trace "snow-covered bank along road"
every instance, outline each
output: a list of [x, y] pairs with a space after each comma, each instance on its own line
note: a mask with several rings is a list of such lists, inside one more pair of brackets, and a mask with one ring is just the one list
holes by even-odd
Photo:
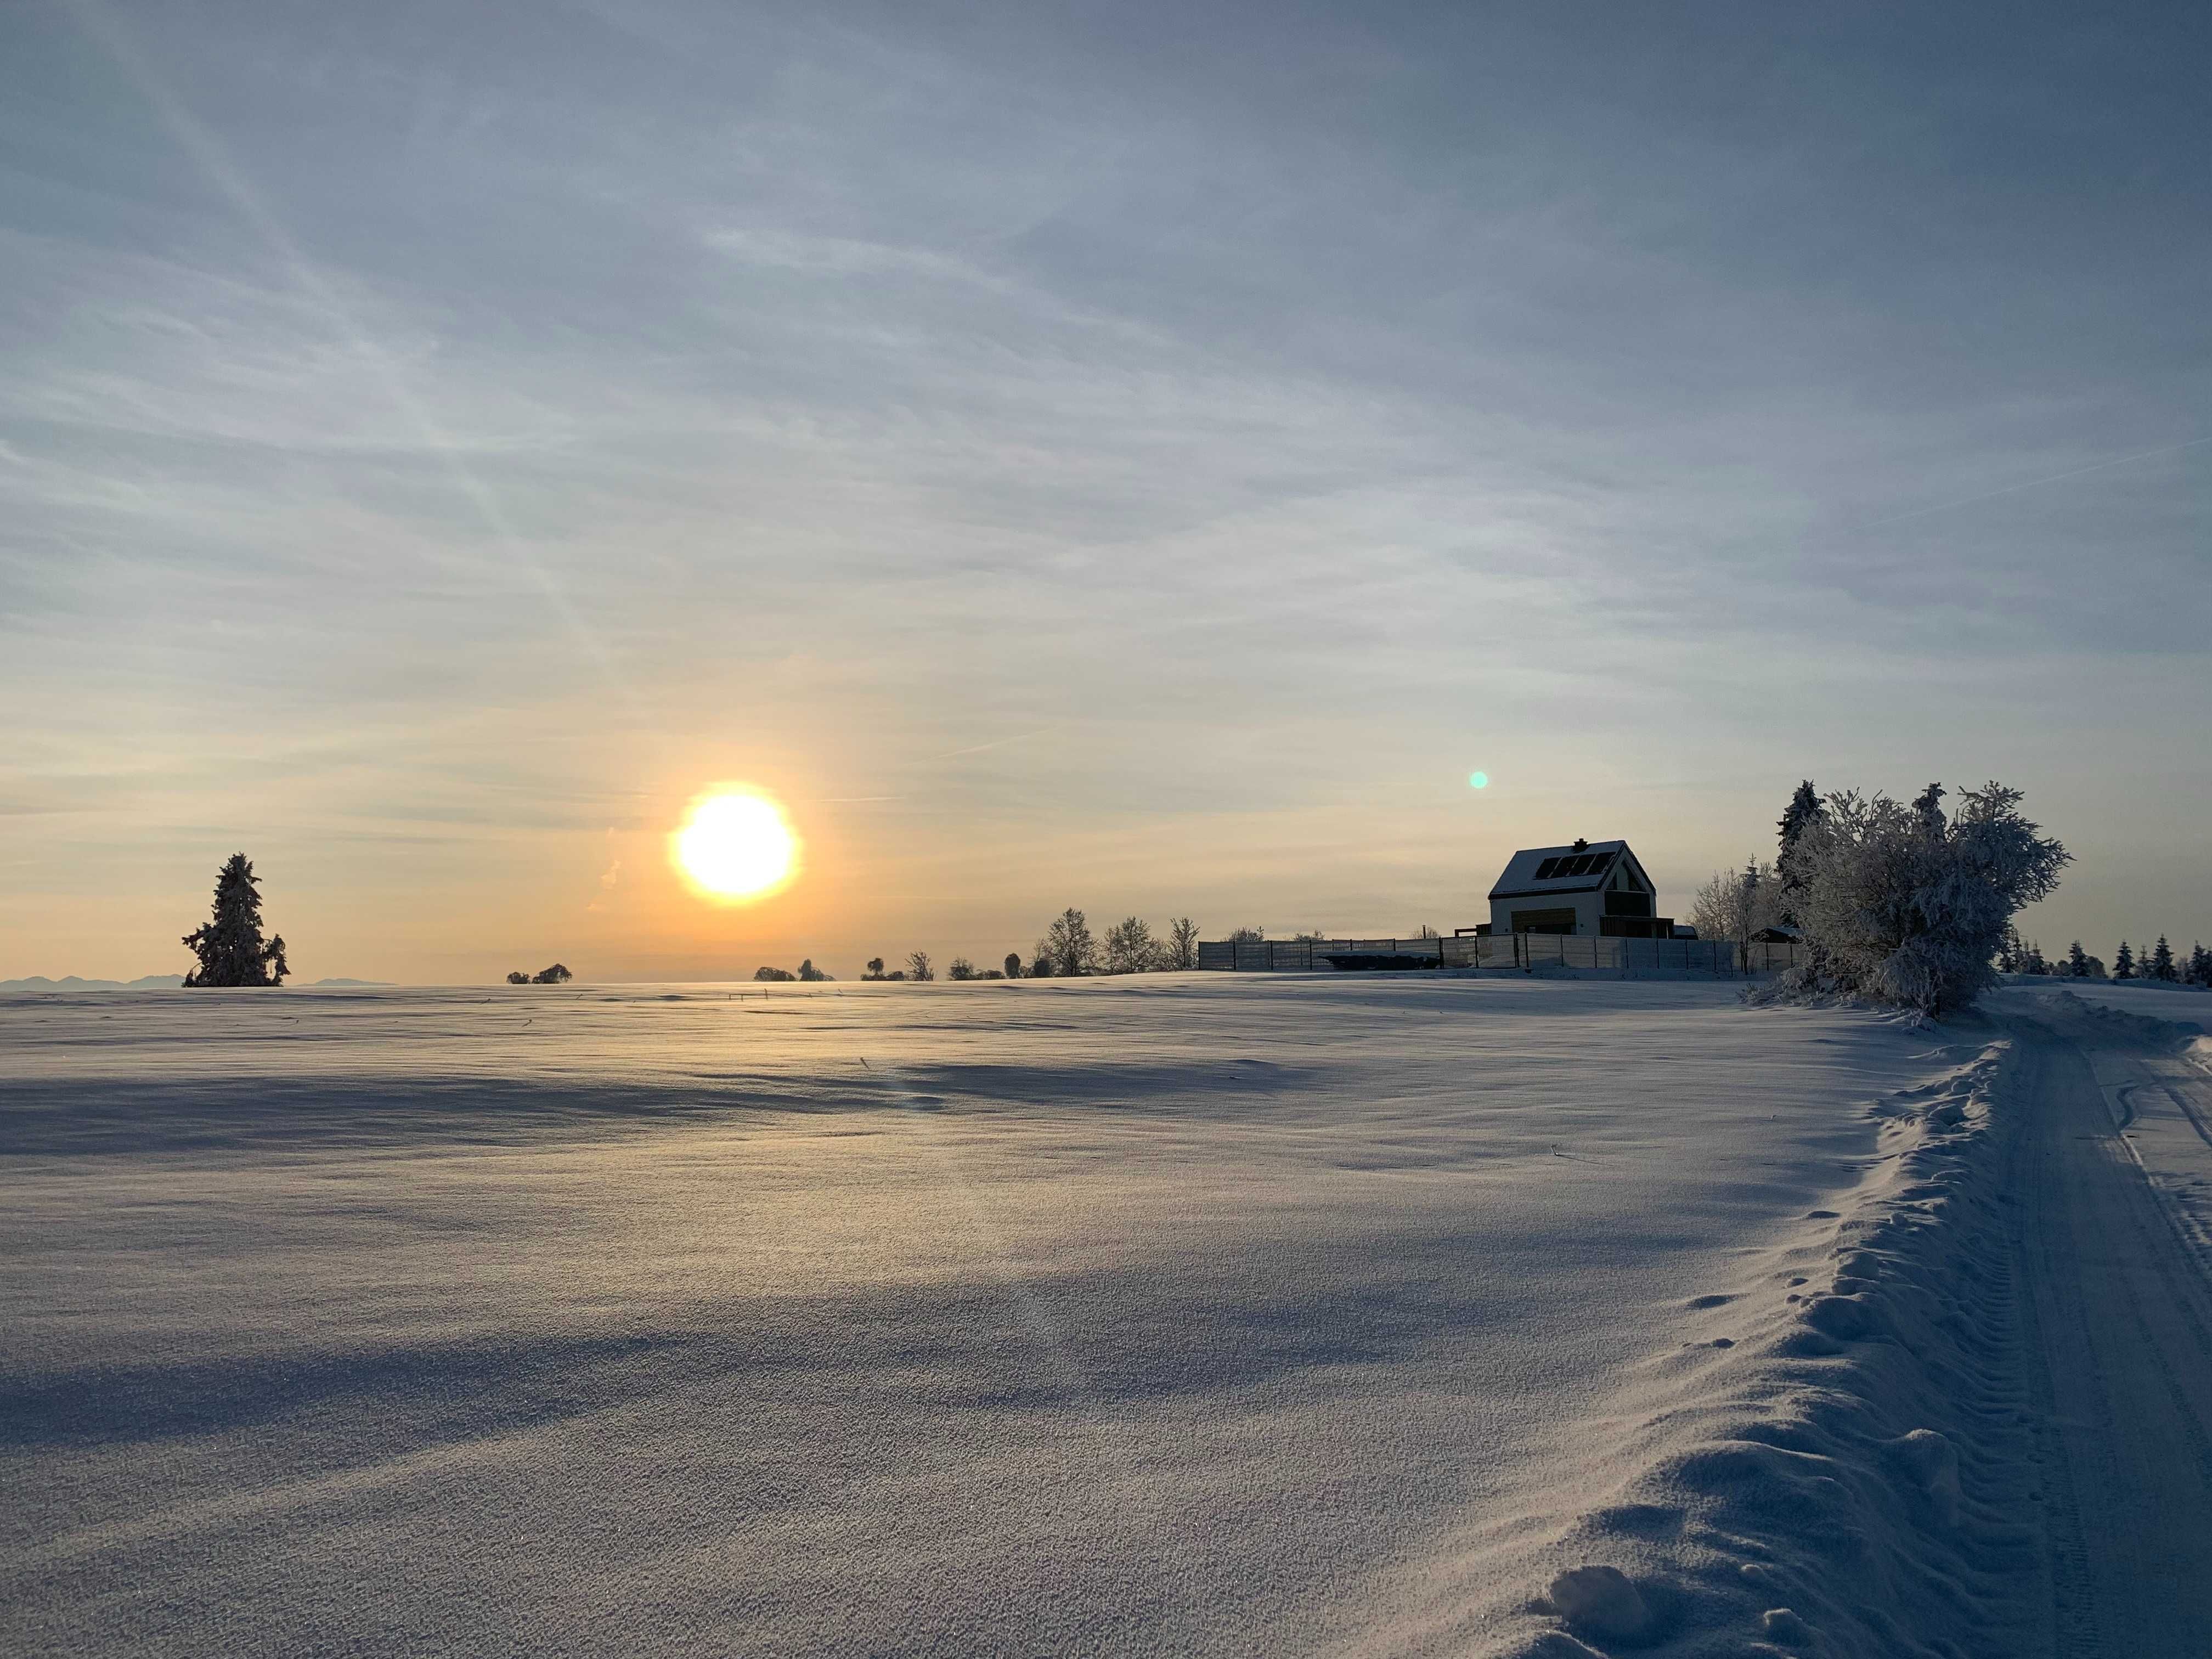
[[[1166, 977], [1076, 984], [525, 991], [127, 994], [1, 1003], [0, 1646], [21, 1654], [284, 1652], [915, 1654], [1512, 1650], [1559, 1626], [1527, 1606], [1561, 1568], [1595, 1560], [1640, 1576], [1663, 1632], [1742, 1641], [1838, 1573], [1813, 1549], [1750, 1589], [1727, 1545], [1620, 1498], [1656, 1459], [1662, 1489], [1761, 1492], [1742, 1451], [1697, 1451], [1710, 1412], [1771, 1419], [1768, 1343], [1800, 1340], [1798, 1297], [1836, 1278], [1838, 1193], [1896, 1198], [1899, 1138], [1933, 1134], [1967, 1085], [1929, 1083], [1979, 1053], [1859, 1013], [1743, 1010], [1726, 985]], [[1870, 1503], [1940, 1505], [1942, 1468], [1869, 1476]], [[1857, 1375], [1850, 1341], [1820, 1337], [1838, 1382]]]
[[2039, 1364], [2032, 1370], [2044, 1424], [2045, 1497], [2052, 1549], [2057, 1651], [2064, 1655], [2190, 1659], [2212, 1653], [2212, 1255], [2205, 1226], [2212, 1180], [2212, 1076], [2190, 1060], [2187, 1036], [2169, 1024], [2085, 1003], [2064, 993], [2012, 991], [1995, 1000], [2022, 1040], [2021, 1106], [2032, 1114], [2033, 1131], [2016, 1140], [2009, 1186], [2021, 1196], [2021, 1254]]

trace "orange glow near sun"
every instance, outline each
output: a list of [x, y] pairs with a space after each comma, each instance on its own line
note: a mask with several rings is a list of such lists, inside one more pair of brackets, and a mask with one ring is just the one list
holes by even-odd
[[713, 785], [693, 799], [682, 823], [670, 837], [670, 861], [696, 894], [715, 903], [729, 904], [757, 902], [782, 890], [797, 877], [801, 843], [778, 803], [763, 793], [738, 784]]

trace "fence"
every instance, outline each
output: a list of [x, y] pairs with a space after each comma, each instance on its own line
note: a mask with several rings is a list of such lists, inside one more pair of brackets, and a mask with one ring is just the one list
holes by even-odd
[[1344, 968], [1476, 968], [1524, 970], [1559, 968], [1625, 974], [1706, 974], [1717, 977], [1757, 977], [1796, 966], [1800, 946], [1793, 943], [1741, 943], [1723, 940], [1656, 939], [1520, 933], [1439, 939], [1241, 940], [1199, 944], [1199, 969], [1241, 971], [1331, 971]]

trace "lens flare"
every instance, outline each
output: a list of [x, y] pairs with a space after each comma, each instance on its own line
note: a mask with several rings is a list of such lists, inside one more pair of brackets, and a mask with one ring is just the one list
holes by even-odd
[[1479, 770], [1472, 773], [1468, 780], [1469, 787], [1477, 790], [1486, 788], [1490, 781], [1486, 773]]
[[716, 903], [757, 902], [783, 890], [796, 876], [799, 866], [799, 841], [779, 805], [770, 797], [743, 785], [714, 785], [692, 800], [682, 823], [670, 836], [670, 860], [696, 895]]

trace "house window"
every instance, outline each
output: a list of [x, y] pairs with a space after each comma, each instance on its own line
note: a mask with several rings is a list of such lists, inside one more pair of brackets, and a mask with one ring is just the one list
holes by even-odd
[[1615, 890], [1604, 894], [1604, 911], [1607, 915], [1650, 917], [1653, 913], [1652, 897], [1646, 893]]
[[1525, 909], [1513, 912], [1510, 920], [1513, 933], [1572, 935], [1576, 933], [1577, 914], [1572, 908], [1555, 909]]

